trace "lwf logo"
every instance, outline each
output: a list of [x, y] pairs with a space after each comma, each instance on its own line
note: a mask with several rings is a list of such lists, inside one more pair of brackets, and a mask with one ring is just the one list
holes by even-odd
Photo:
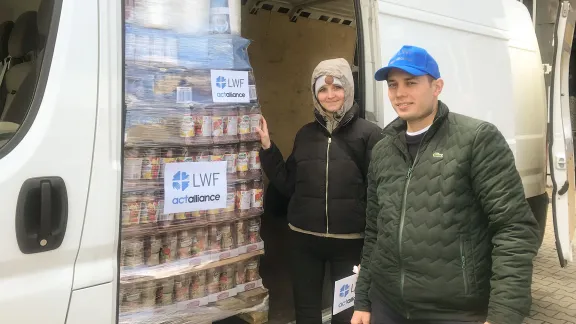
[[346, 284], [342, 286], [340, 290], [340, 297], [344, 298], [345, 297], [349, 294], [350, 288], [351, 287], [347, 284]]
[[222, 76], [220, 76], [216, 78], [216, 86], [219, 88], [224, 89], [226, 86], [226, 78]]
[[355, 292], [355, 285], [344, 284], [340, 289], [339, 292], [340, 300], [338, 304], [338, 307], [344, 309], [350, 307], [347, 305], [353, 305], [355, 298], [356, 297], [351, 295]]
[[184, 191], [189, 187], [190, 181], [190, 177], [186, 172], [182, 171], [179, 171], [174, 174], [173, 179], [173, 184], [172, 182], [173, 189]]

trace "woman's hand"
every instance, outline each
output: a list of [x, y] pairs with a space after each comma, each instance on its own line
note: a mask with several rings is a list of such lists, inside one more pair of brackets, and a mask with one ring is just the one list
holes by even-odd
[[265, 150], [270, 148], [271, 146], [271, 141], [268, 130], [267, 123], [264, 117], [262, 115], [262, 129], [258, 128], [256, 128], [256, 129], [260, 136], [262, 146]]

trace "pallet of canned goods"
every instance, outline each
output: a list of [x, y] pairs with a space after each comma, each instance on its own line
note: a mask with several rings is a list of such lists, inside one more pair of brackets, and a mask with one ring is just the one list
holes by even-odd
[[121, 316], [120, 323], [132, 323], [141, 322], [154, 323], [158, 321], [162, 322], [172, 319], [179, 319], [182, 315], [191, 316], [198, 320], [198, 313], [213, 321], [231, 316], [240, 313], [242, 309], [219, 308], [218, 303], [230, 298], [237, 298], [236, 302], [242, 304], [242, 294], [262, 287], [262, 280], [259, 274], [259, 257], [255, 256], [237, 260], [233, 262], [191, 272], [176, 274], [169, 277], [136, 282], [129, 282], [121, 283], [119, 296]]
[[125, 105], [126, 111], [120, 261], [120, 323], [188, 323], [211, 322], [251, 310], [262, 311], [267, 310], [267, 297], [254, 302], [253, 298], [244, 298], [248, 292], [268, 296], [258, 272], [260, 256], [264, 254], [264, 243], [260, 235], [260, 217], [263, 212], [263, 189], [258, 128], [262, 127], [262, 116], [258, 101], [254, 74], [248, 58], [247, 48], [251, 42], [239, 35], [240, 1], [216, 0], [177, 1], [173, 0], [131, 0], [125, 2]]

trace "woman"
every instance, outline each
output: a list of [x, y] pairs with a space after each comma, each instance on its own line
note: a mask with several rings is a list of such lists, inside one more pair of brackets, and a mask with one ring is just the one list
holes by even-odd
[[[270, 139], [266, 121], [260, 131], [262, 149], [260, 153], [263, 169], [274, 186], [287, 197], [291, 197], [288, 209], [288, 218], [290, 229], [291, 268], [297, 323], [321, 323], [322, 290], [326, 262], [330, 263], [332, 283], [350, 275], [354, 266], [360, 263], [365, 225], [366, 190], [366, 176], [371, 148], [381, 139], [381, 128], [359, 117], [359, 108], [354, 102], [353, 76], [348, 63], [343, 58], [322, 61], [314, 70], [311, 82], [316, 121], [304, 126], [297, 132], [291, 156], [284, 162], [282, 154]], [[353, 312], [351, 308], [332, 317], [332, 323], [350, 323]]]

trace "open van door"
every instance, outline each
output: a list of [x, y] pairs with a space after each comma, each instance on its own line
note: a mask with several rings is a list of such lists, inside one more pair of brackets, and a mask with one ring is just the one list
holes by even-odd
[[549, 157], [551, 181], [553, 185], [552, 196], [552, 208], [557, 251], [561, 266], [563, 267], [573, 260], [572, 246], [576, 224], [576, 205], [574, 149], [570, 117], [569, 94], [569, 69], [571, 49], [573, 40], [576, 17], [576, 11], [570, 5], [569, 1], [562, 1], [558, 9], [554, 39], [554, 51], [553, 66], [549, 99]]

